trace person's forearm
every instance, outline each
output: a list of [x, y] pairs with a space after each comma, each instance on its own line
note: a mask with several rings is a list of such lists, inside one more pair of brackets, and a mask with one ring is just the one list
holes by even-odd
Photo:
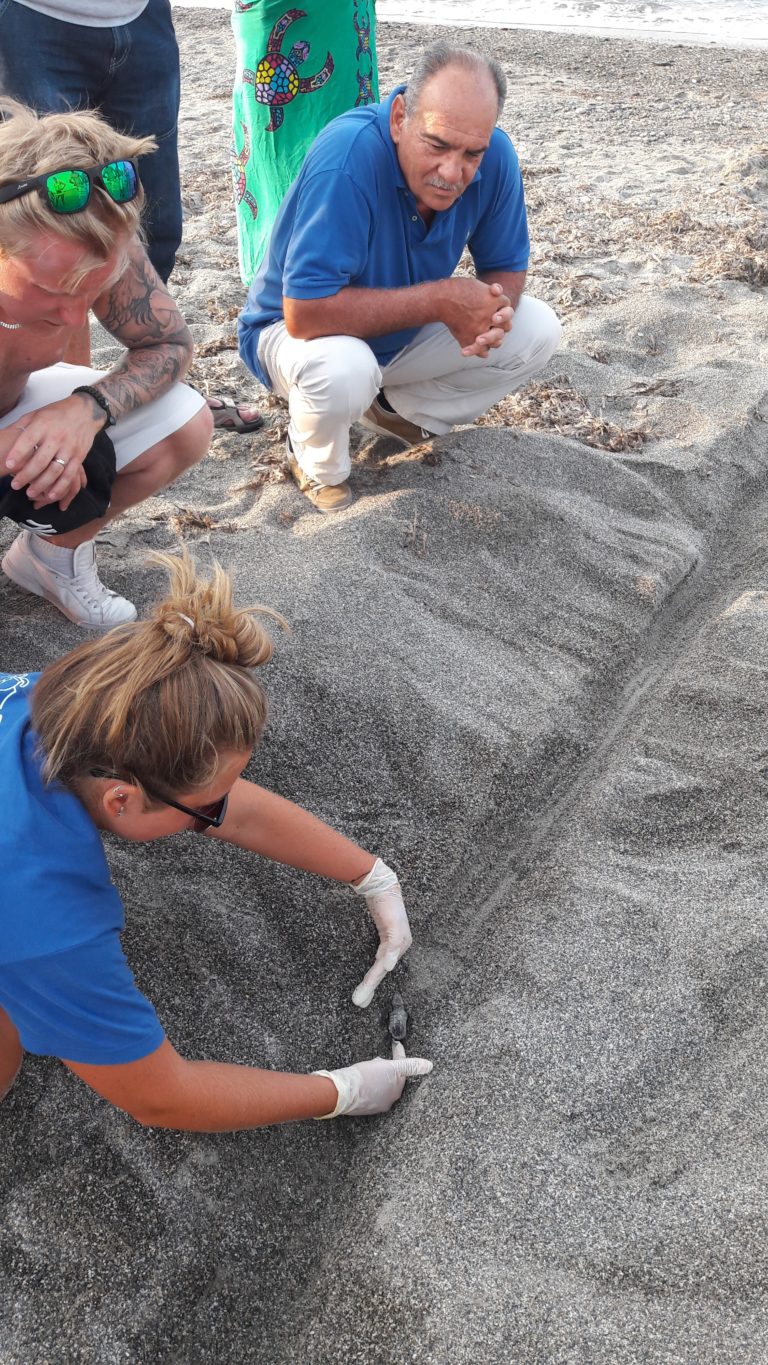
[[516, 309], [524, 291], [527, 272], [523, 271], [512, 272], [508, 271], [497, 271], [478, 274], [477, 278], [490, 285], [497, 284], [501, 285], [505, 295], [509, 298], [512, 308]]
[[[185, 376], [192, 358], [191, 336], [185, 327], [177, 340], [126, 352], [118, 364], [94, 385], [106, 397], [113, 415], [116, 420], [164, 393]], [[98, 411], [98, 405], [94, 405], [94, 416]]]
[[[126, 347], [126, 352], [112, 370], [94, 385], [105, 396], [116, 419], [163, 394], [187, 373], [193, 354], [192, 336], [173, 299], [156, 274], [140, 244], [134, 243], [129, 250], [126, 270], [94, 305], [93, 311], [105, 329]], [[94, 405], [94, 416], [98, 416], [98, 405]]]
[[368, 873], [376, 861], [375, 857], [297, 805], [253, 783], [240, 779], [232, 789], [225, 821], [219, 830], [210, 830], [208, 837], [214, 837], [282, 863], [342, 882], [357, 881]]
[[[322, 1074], [281, 1073], [216, 1062], [188, 1062], [181, 1058], [166, 1039], [153, 1053], [134, 1062], [109, 1066], [64, 1061], [66, 1066], [98, 1094], [145, 1126], [199, 1132], [237, 1131], [284, 1122], [342, 1115], [367, 1115], [386, 1112], [399, 1099], [407, 1077], [429, 1074], [433, 1063], [421, 1058], [407, 1058], [400, 1042], [393, 1045], [392, 1060], [377, 1057]], [[16, 1036], [17, 1050], [9, 1060], [12, 1066], [22, 1055]]]
[[441, 320], [446, 281], [442, 280], [397, 289], [379, 289], [348, 286], [335, 295], [316, 300], [296, 300], [284, 296], [283, 303], [285, 323], [290, 335], [303, 340], [309, 340], [328, 335], [345, 335], [363, 338], [382, 335], [411, 327], [421, 327]]
[[[368, 338], [408, 328], [420, 328], [431, 323], [440, 323], [447, 327], [462, 347], [474, 345], [490, 328], [502, 325], [503, 309], [510, 304], [502, 288], [492, 289], [487, 281], [473, 276], [456, 275], [450, 278], [394, 290], [362, 289], [350, 286], [331, 296], [313, 300], [283, 300], [286, 327], [291, 336], [305, 340], [336, 334]], [[522, 285], [518, 273], [506, 272], [506, 278], [514, 283], [519, 295]]]
[[338, 1100], [336, 1085], [326, 1077], [269, 1071], [218, 1062], [188, 1061], [184, 1065], [180, 1080], [173, 1092], [133, 1116], [146, 1126], [201, 1132], [225, 1132], [322, 1117], [333, 1112]]
[[132, 1063], [108, 1066], [65, 1061], [66, 1066], [105, 1099], [146, 1126], [193, 1131], [231, 1131], [328, 1115], [335, 1109], [338, 1097], [337, 1087], [327, 1077], [264, 1070], [246, 1066], [210, 1061], [187, 1061], [178, 1054], [166, 1038], [156, 1051]]

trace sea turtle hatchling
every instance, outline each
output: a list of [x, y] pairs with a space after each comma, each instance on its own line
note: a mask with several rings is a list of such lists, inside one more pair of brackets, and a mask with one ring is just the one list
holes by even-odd
[[287, 56], [281, 52], [282, 39], [287, 29], [294, 21], [306, 17], [306, 12], [296, 9], [290, 9], [277, 20], [271, 31], [265, 55], [258, 63], [255, 71], [243, 70], [243, 82], [254, 85], [255, 101], [271, 106], [271, 117], [266, 131], [274, 132], [281, 126], [284, 116], [283, 107], [300, 94], [312, 93], [327, 83], [335, 67], [332, 56], [328, 51], [323, 67], [312, 77], [300, 77], [297, 68], [310, 54], [310, 44], [302, 40], [296, 41]]

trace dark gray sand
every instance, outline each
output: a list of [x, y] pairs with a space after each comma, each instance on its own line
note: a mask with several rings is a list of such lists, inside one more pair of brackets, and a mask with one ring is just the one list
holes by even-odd
[[[483, 30], [463, 35], [502, 54], [512, 81], [506, 120], [525, 162], [535, 252], [530, 287], [562, 312], [566, 338], [543, 382], [493, 413], [491, 424], [456, 433], [406, 458], [360, 434], [354, 507], [331, 521], [313, 514], [278, 469], [284, 416], [239, 369], [232, 341], [240, 297], [226, 166], [231, 44], [224, 12], [177, 13], [186, 71], [183, 131], [187, 235], [175, 285], [200, 345], [194, 374], [203, 387], [263, 397], [270, 429], [255, 440], [218, 436], [207, 464], [108, 532], [100, 556], [105, 580], [146, 607], [161, 581], [144, 554], [185, 541], [233, 566], [241, 597], [279, 608], [294, 626], [266, 671], [273, 721], [250, 772], [382, 853], [402, 873], [416, 944], [395, 978], [413, 1011], [409, 1048], [434, 1058], [435, 1070], [389, 1116], [215, 1137], [145, 1131], [101, 1102], [53, 1062], [31, 1058], [3, 1112], [2, 1365], [209, 1363], [404, 1365], [636, 1365], [755, 1365], [768, 1359], [766, 1316], [766, 848], [768, 621], [765, 287], [768, 162], [763, 54]], [[349, 1003], [375, 939], [356, 899], [333, 886], [185, 836], [166, 844], [109, 849], [128, 912], [127, 952], [176, 1045], [185, 1053], [303, 1070], [384, 1051], [388, 988], [365, 1014]], [[38, 668], [81, 638], [51, 607], [0, 581], [3, 667]], [[383, 86], [408, 69], [427, 29], [381, 29]]]

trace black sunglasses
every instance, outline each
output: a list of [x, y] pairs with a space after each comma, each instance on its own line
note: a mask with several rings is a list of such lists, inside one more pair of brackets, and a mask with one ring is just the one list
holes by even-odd
[[[153, 792], [146, 784], [142, 784], [145, 791], [152, 799], [177, 810], [194, 819], [193, 832], [203, 832], [209, 828], [219, 828], [223, 823], [227, 810], [229, 795], [228, 793], [214, 802], [199, 809], [194, 809], [176, 801]], [[90, 775], [99, 778], [121, 781], [128, 781], [115, 773], [99, 769], [90, 771]]]
[[0, 203], [6, 203], [36, 190], [55, 214], [73, 214], [84, 210], [90, 199], [93, 185], [99, 185], [116, 204], [126, 203], [137, 197], [140, 185], [137, 167], [133, 160], [114, 160], [89, 169], [77, 168], [64, 169], [9, 183], [0, 188]]

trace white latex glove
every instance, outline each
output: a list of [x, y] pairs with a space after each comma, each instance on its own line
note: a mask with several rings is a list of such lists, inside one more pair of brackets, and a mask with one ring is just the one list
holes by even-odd
[[372, 869], [361, 882], [353, 886], [354, 891], [366, 899], [367, 908], [379, 933], [380, 942], [374, 963], [352, 995], [352, 1002], [363, 1009], [369, 1005], [378, 986], [384, 978], [394, 967], [411, 945], [412, 938], [397, 874], [378, 858]]
[[433, 1062], [422, 1058], [406, 1057], [402, 1043], [393, 1042], [393, 1060], [376, 1058], [333, 1071], [320, 1070], [314, 1073], [331, 1079], [337, 1087], [338, 1099], [335, 1111], [321, 1118], [334, 1118], [342, 1115], [364, 1116], [387, 1112], [400, 1097], [407, 1078], [429, 1074], [433, 1068]]

